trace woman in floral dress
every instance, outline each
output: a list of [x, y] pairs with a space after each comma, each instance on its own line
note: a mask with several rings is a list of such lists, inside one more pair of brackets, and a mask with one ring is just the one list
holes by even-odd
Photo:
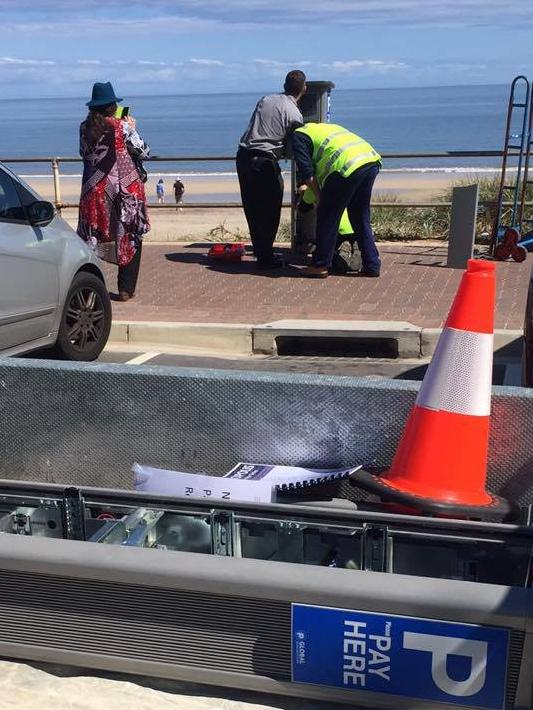
[[135, 120], [131, 117], [116, 118], [117, 105], [122, 99], [116, 97], [111, 82], [94, 84], [87, 119], [80, 125], [80, 154], [84, 162], [79, 212], [78, 234], [93, 248], [101, 259], [118, 265], [118, 288], [120, 301], [126, 301], [134, 297], [139, 272], [143, 237], [150, 229], [147, 211], [144, 183], [146, 176], [141, 161], [149, 156], [149, 148], [137, 133]]

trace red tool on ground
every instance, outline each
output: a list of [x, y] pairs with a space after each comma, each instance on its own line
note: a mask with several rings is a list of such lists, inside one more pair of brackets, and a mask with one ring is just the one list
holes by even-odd
[[488, 449], [492, 371], [495, 292], [495, 264], [485, 261], [469, 260], [433, 357], [408, 420], [390, 469], [378, 477], [362, 470], [352, 476], [353, 484], [377, 493], [383, 501], [390, 500], [405, 504], [411, 508], [432, 513], [479, 518], [505, 517], [511, 509], [509, 503], [485, 490]]
[[208, 257], [215, 260], [230, 263], [240, 262], [245, 252], [245, 245], [242, 243], [215, 243], [210, 249], [208, 253]]

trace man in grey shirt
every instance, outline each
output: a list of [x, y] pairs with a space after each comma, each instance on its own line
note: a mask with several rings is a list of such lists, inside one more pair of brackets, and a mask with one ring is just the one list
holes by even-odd
[[304, 73], [298, 70], [293, 70], [287, 74], [284, 86], [284, 93], [265, 96], [258, 102], [247, 128], [240, 141], [236, 161], [242, 201], [258, 266], [262, 270], [277, 268], [283, 264], [273, 256], [273, 246], [280, 220], [284, 189], [284, 185], [278, 160], [286, 157], [288, 139], [294, 130], [303, 124], [303, 119], [297, 103], [306, 90], [306, 78]]

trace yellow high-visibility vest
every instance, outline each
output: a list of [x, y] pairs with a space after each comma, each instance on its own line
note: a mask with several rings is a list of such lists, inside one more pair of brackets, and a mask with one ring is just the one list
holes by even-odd
[[321, 187], [331, 173], [337, 172], [346, 178], [360, 167], [368, 164], [381, 162], [381, 157], [369, 143], [364, 139], [339, 125], [327, 123], [307, 123], [295, 131], [303, 133], [311, 139], [313, 146], [312, 160], [316, 177]]

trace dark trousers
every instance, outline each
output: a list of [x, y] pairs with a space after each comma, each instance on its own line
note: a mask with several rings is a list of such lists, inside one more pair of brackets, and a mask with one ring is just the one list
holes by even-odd
[[337, 243], [338, 227], [343, 211], [347, 209], [361, 254], [363, 269], [374, 272], [379, 272], [381, 264], [370, 222], [370, 203], [373, 185], [379, 171], [379, 164], [362, 166], [348, 177], [344, 177], [337, 173], [333, 173], [327, 178], [321, 191], [321, 196], [317, 214], [316, 248], [312, 260], [313, 265], [327, 268], [331, 266]]
[[275, 159], [257, 151], [240, 148], [237, 154], [236, 162], [242, 201], [255, 255], [258, 261], [267, 261], [273, 258], [273, 246], [279, 226], [284, 189], [284, 183], [278, 163]]
[[136, 252], [132, 260], [125, 266], [119, 266], [118, 273], [118, 288], [119, 292], [125, 292], [131, 295], [135, 292], [139, 273], [142, 250], [142, 241], [139, 240]]

